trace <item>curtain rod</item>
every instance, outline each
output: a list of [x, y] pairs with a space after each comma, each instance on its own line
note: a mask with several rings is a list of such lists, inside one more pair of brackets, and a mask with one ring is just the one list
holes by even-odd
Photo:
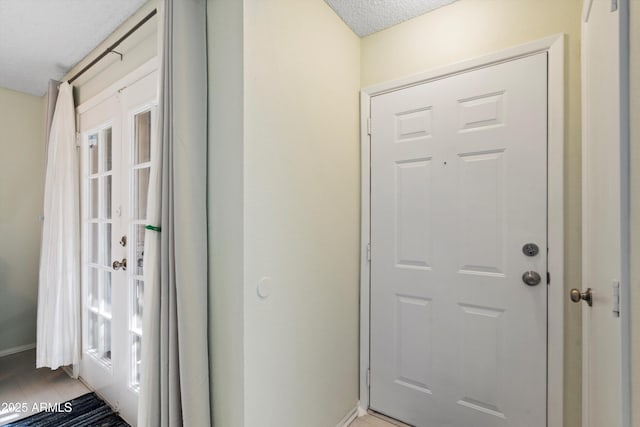
[[70, 84], [91, 68], [99, 62], [103, 58], [107, 55], [112, 52], [117, 53], [114, 49], [126, 39], [130, 36], [154, 16], [157, 14], [157, 9], [154, 9], [140, 21], [131, 29], [121, 37], [114, 43], [106, 49], [96, 58], [74, 75], [68, 80]]

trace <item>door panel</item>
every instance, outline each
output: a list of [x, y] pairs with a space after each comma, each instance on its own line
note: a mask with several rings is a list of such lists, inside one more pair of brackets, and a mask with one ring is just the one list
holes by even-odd
[[118, 360], [112, 356], [120, 350], [112, 332], [118, 329], [118, 319], [113, 317], [113, 302], [119, 300], [119, 278], [111, 267], [111, 261], [114, 250], [114, 237], [119, 231], [119, 220], [113, 216], [114, 185], [119, 186], [119, 162], [114, 162], [120, 155], [120, 144], [114, 141], [114, 136], [121, 133], [121, 121], [112, 113], [118, 109], [118, 100], [115, 96], [108, 99], [80, 117], [81, 132], [82, 186], [82, 253], [83, 343], [83, 355], [80, 366], [80, 375], [99, 392], [110, 388], [113, 376], [118, 369]]
[[[143, 278], [144, 238], [150, 153], [155, 144], [152, 134], [156, 118], [156, 73], [152, 73], [80, 115], [82, 174], [83, 244], [82, 250], [83, 268], [83, 355], [80, 366], [80, 375], [90, 386], [116, 409], [125, 420], [135, 426], [140, 376], [142, 328], [141, 322], [144, 284]], [[114, 264], [126, 260], [126, 266]]]
[[[417, 426], [495, 427], [500, 426], [541, 426], [546, 424], [546, 359], [547, 297], [546, 280], [533, 287], [523, 283], [522, 274], [530, 269], [546, 279], [546, 224], [547, 54], [540, 54], [373, 97], [371, 101], [372, 122], [371, 175], [371, 370], [370, 409]], [[536, 256], [525, 256], [522, 247], [533, 242], [541, 249]]]
[[398, 267], [413, 268], [429, 268], [431, 264], [430, 229], [430, 211], [429, 207], [431, 188], [431, 164], [430, 159], [419, 159], [412, 161], [402, 162], [396, 165], [396, 227], [397, 262]]
[[458, 255], [459, 259], [460, 273], [474, 275], [493, 275], [504, 277], [506, 252], [505, 243], [506, 232], [505, 203], [505, 195], [506, 173], [503, 149], [492, 152], [478, 153], [465, 153], [458, 156], [459, 168], [459, 180], [460, 184], [458, 195], [459, 226], [462, 242]]

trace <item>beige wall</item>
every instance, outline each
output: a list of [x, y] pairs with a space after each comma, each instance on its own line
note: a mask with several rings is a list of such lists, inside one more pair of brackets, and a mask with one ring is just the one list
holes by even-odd
[[[361, 82], [365, 86], [398, 78], [494, 52], [558, 33], [567, 33], [566, 56], [566, 77], [565, 186], [565, 246], [564, 251], [566, 263], [565, 288], [581, 287], [581, 207], [580, 184], [581, 180], [580, 87], [580, 32], [581, 0], [461, 0], [430, 13], [362, 39], [361, 54]], [[565, 303], [565, 333], [566, 339], [565, 362], [565, 427], [578, 427], [581, 423], [580, 405], [581, 395], [581, 325], [579, 305], [570, 304], [567, 299]]]
[[244, 127], [243, 2], [235, 0], [208, 0], [209, 122], [209, 216], [210, 318], [210, 379], [213, 396], [211, 408], [214, 426], [244, 426], [245, 355], [244, 350], [244, 227]]
[[0, 319], [0, 353], [9, 349], [35, 343], [36, 335], [36, 313], [41, 231], [42, 223], [39, 218], [42, 213], [44, 173], [44, 103], [42, 98], [0, 88], [0, 214]]
[[[246, 427], [333, 426], [355, 406], [358, 398], [359, 156], [359, 40], [322, 0], [245, 0], [244, 44], [245, 94], [244, 248], [245, 252], [245, 423]], [[265, 276], [272, 279], [272, 294], [263, 301], [256, 293], [257, 283]]]
[[631, 68], [630, 72], [631, 80], [631, 188], [631, 300], [632, 367], [632, 390], [633, 426], [640, 427], [640, 261], [640, 129], [640, 1], [630, 1], [631, 23], [630, 29], [631, 51]]

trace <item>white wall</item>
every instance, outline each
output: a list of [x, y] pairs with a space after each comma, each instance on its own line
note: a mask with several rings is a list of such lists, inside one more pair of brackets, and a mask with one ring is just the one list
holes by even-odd
[[[322, 0], [245, 0], [244, 44], [245, 94], [244, 248], [245, 252], [245, 423], [246, 427], [333, 426], [356, 405], [358, 398], [359, 164], [359, 40]], [[265, 276], [272, 279], [272, 295], [263, 301], [256, 293], [257, 283]]]
[[0, 195], [0, 353], [13, 348], [35, 343], [36, 333], [36, 315], [41, 229], [42, 223], [38, 217], [42, 215], [44, 170], [44, 103], [42, 98], [0, 88]]
[[[362, 39], [361, 80], [364, 87], [472, 58], [559, 33], [567, 33], [565, 91], [566, 112], [565, 149], [565, 242], [564, 253], [566, 265], [564, 283], [566, 292], [573, 287], [581, 288], [581, 200], [580, 191], [581, 173], [580, 86], [580, 34], [581, 0], [485, 0], [461, 0], [437, 10]], [[565, 301], [565, 427], [578, 427], [581, 423], [581, 329], [580, 306], [569, 302], [568, 297]]]

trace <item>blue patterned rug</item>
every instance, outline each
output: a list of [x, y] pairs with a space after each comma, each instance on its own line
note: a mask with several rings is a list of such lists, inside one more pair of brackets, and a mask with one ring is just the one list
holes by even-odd
[[89, 393], [79, 397], [52, 407], [45, 411], [6, 425], [14, 427], [129, 427], [129, 425], [121, 418], [102, 400], [93, 393]]

